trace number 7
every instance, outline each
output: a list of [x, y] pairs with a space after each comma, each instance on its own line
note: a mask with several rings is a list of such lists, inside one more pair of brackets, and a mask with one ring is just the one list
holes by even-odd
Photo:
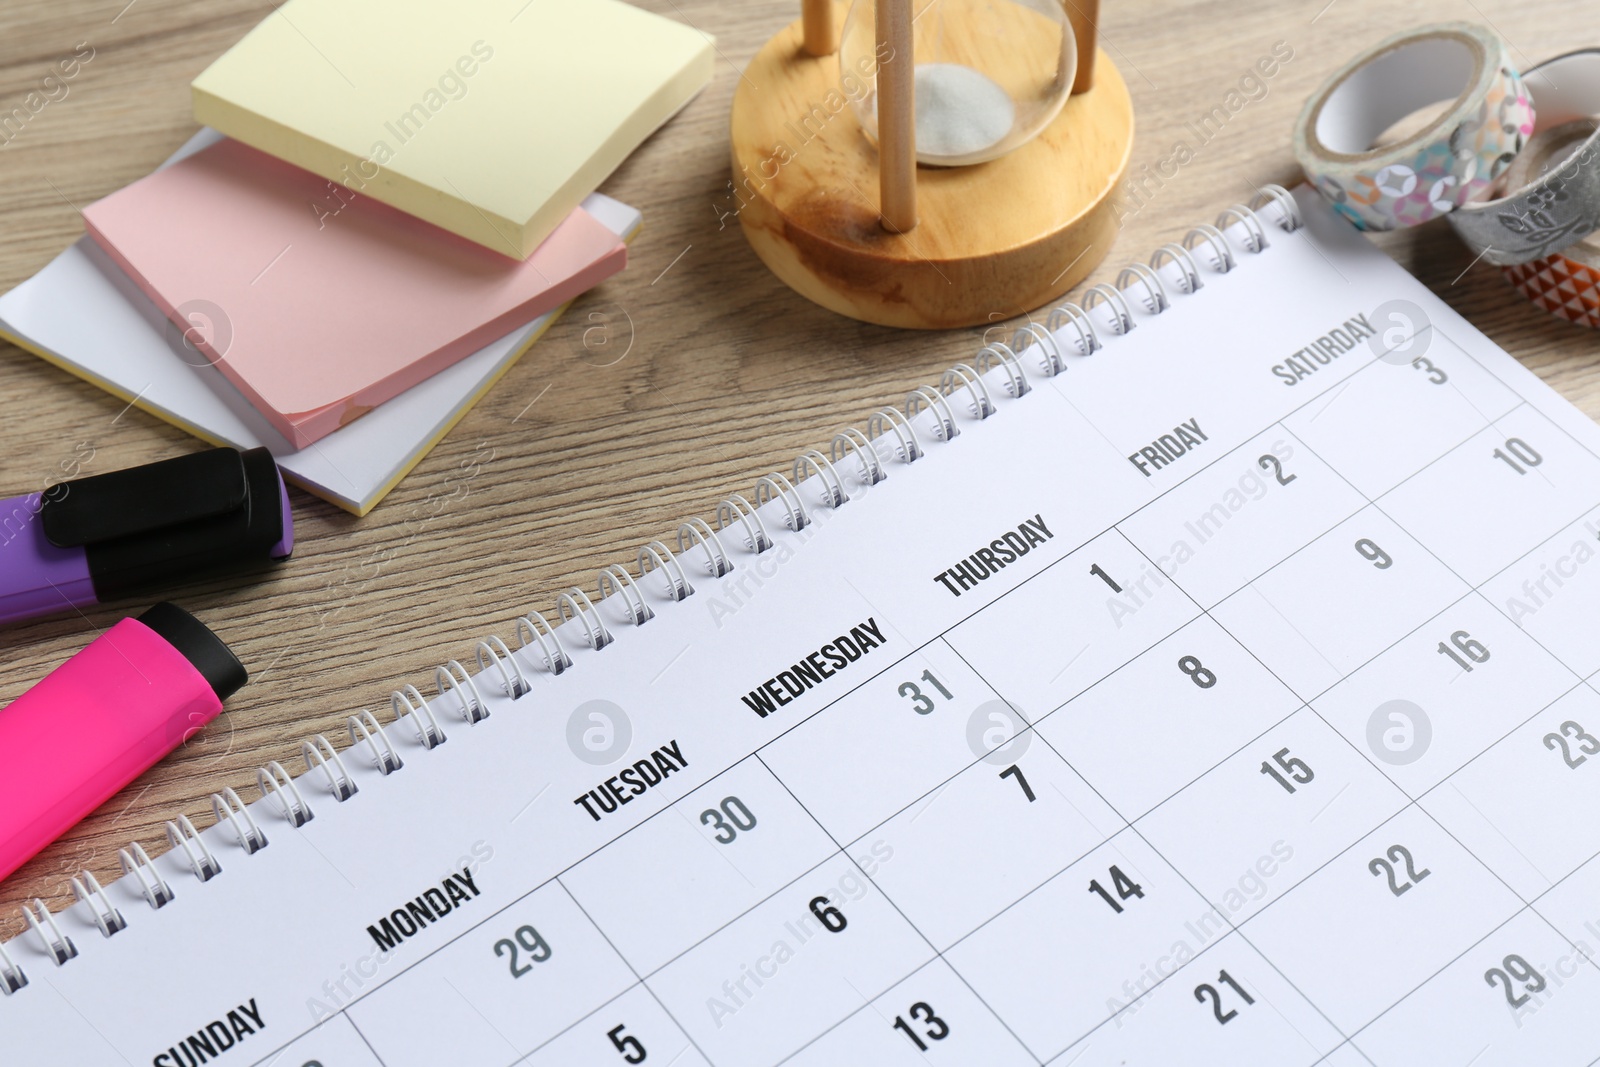
[[1021, 788], [1030, 803], [1035, 801], [1036, 797], [1019, 765], [1014, 764], [999, 772], [1000, 779], [1014, 778]]

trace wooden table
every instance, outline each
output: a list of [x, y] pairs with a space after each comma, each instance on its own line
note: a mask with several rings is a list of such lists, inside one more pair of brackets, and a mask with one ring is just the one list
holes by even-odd
[[[362, 520], [293, 490], [298, 549], [286, 566], [172, 593], [231, 643], [253, 676], [221, 718], [0, 886], [0, 937], [17, 933], [23, 899], [69, 903], [68, 876], [87, 867], [105, 881], [117, 874], [116, 850], [132, 839], [164, 851], [163, 821], [183, 811], [203, 827], [213, 821], [207, 794], [227, 784], [253, 800], [256, 767], [273, 758], [298, 771], [300, 740], [320, 732], [343, 741], [345, 716], [361, 708], [385, 709], [390, 691], [406, 681], [431, 689], [432, 668], [448, 656], [470, 661], [474, 640], [491, 632], [511, 637], [511, 620], [531, 606], [552, 614], [555, 593], [571, 584], [591, 588], [601, 564], [632, 559], [641, 542], [669, 535], [684, 517], [710, 516], [716, 501], [853, 423], [980, 347], [980, 330], [910, 334], [849, 322], [802, 301], [765, 272], [732, 220], [726, 130], [733, 84], [759, 44], [799, 12], [794, 0], [640, 0], [717, 37], [716, 81], [602, 186], [642, 210], [646, 221], [625, 274], [583, 298], [374, 512]], [[1288, 135], [1302, 101], [1338, 63], [1399, 25], [1458, 18], [1493, 22], [1524, 67], [1573, 47], [1599, 43], [1584, 4], [1549, 0], [1206, 0], [1178, 5], [1104, 0], [1102, 42], [1132, 88], [1138, 123], [1131, 175], [1172, 157], [1181, 138], [1194, 154], [1171, 178], [1154, 178], [1092, 284], [1249, 193], [1257, 182], [1297, 180]], [[79, 208], [146, 174], [193, 132], [187, 83], [274, 7], [266, 0], [64, 0], [0, 8], [0, 111], [20, 101], [56, 63], [86, 41], [94, 56], [0, 153], [1, 289], [21, 283], [82, 233]], [[186, 453], [199, 445], [185, 434], [9, 345], [0, 344], [0, 493], [33, 489], [78, 448], [94, 450], [89, 474]], [[1382, 238], [1380, 243], [1454, 307], [1592, 415], [1600, 416], [1596, 335], [1534, 310], [1439, 223]], [[7, 702], [141, 602], [0, 630], [0, 702]], [[1192, 126], [1282, 40], [1294, 57], [1210, 142], [1198, 146]], [[1028, 308], [995, 308], [996, 320], [1012, 320]]]

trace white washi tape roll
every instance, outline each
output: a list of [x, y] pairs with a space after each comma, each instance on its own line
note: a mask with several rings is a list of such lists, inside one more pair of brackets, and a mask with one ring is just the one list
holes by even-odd
[[1600, 115], [1600, 49], [1572, 52], [1540, 64], [1526, 72], [1525, 83], [1537, 108], [1536, 130], [1527, 148], [1518, 155], [1506, 173], [1502, 198], [1465, 204], [1449, 216], [1454, 229], [1480, 259], [1498, 265], [1525, 263], [1565, 248], [1600, 227], [1600, 137], [1594, 117]]
[[[1534, 108], [1502, 39], [1489, 28], [1472, 23], [1454, 22], [1426, 26], [1391, 36], [1342, 66], [1307, 102], [1297, 122], [1293, 147], [1307, 177], [1338, 211], [1362, 229], [1385, 230], [1420, 224], [1487, 192], [1534, 129]], [[1443, 101], [1452, 101], [1446, 111], [1419, 132], [1394, 144], [1372, 147], [1378, 136], [1413, 111]]]

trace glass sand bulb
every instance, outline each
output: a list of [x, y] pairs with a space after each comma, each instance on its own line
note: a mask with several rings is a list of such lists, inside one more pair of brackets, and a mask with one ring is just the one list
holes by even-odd
[[[952, 166], [983, 162], [1004, 155], [1035, 137], [1056, 117], [1069, 95], [1076, 71], [1076, 40], [1062, 0], [912, 0], [916, 156], [920, 164]], [[877, 71], [881, 61], [876, 34], [876, 0], [855, 0], [845, 21], [839, 52], [842, 88], [868, 138], [877, 141]]]

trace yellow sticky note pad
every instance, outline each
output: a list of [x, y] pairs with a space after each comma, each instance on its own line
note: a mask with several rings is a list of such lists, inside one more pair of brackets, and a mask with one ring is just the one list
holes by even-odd
[[507, 255], [525, 259], [618, 164], [711, 79], [714, 40], [691, 27], [614, 0], [288, 0], [191, 83], [195, 118], [227, 135]]

